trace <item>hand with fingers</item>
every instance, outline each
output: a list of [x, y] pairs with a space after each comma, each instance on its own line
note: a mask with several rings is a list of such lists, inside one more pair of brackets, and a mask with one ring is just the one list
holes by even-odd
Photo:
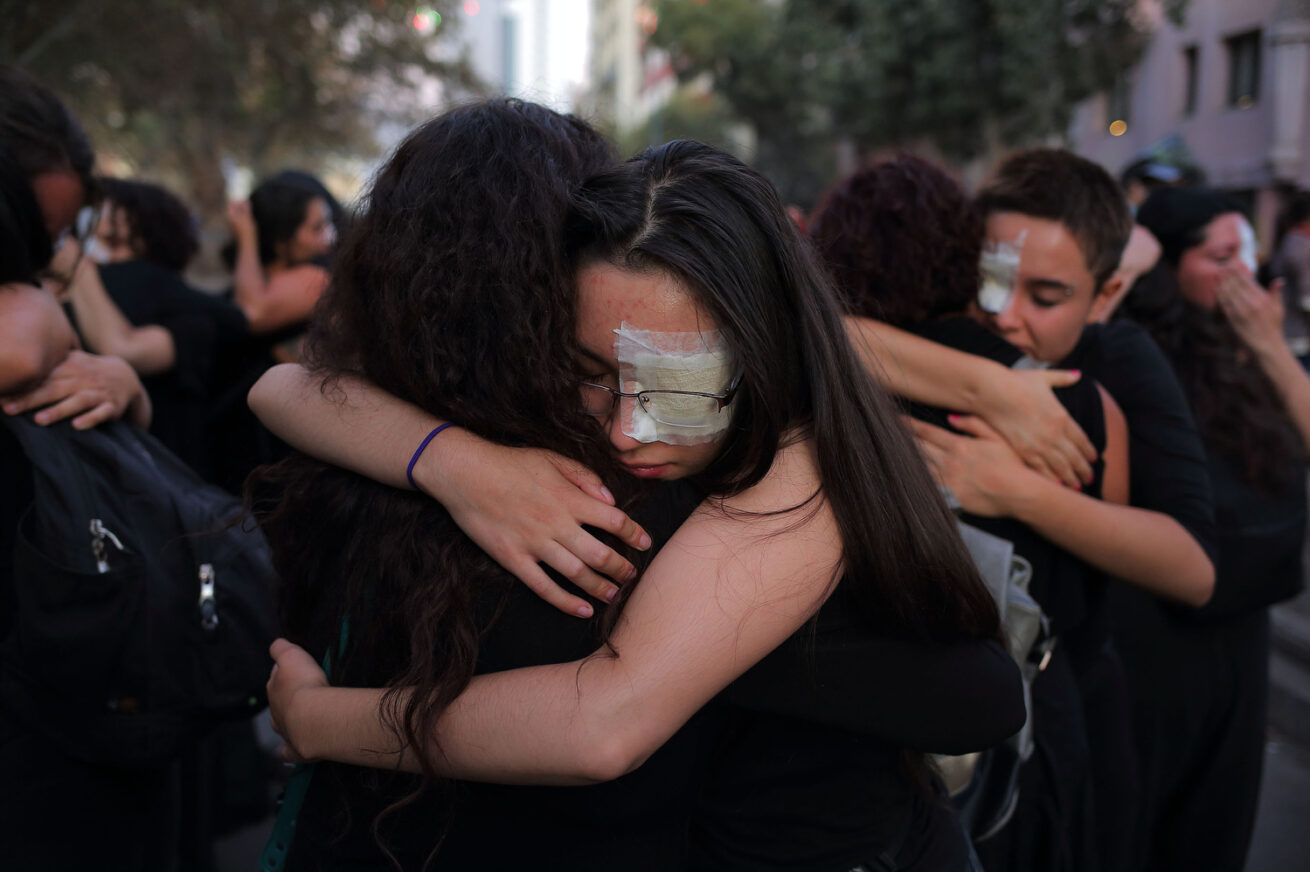
[[1232, 268], [1224, 275], [1219, 283], [1217, 297], [1219, 305], [1225, 316], [1245, 345], [1257, 354], [1279, 348], [1285, 343], [1283, 336], [1284, 305], [1282, 294], [1284, 280], [1276, 279], [1267, 290], [1261, 287], [1244, 268]]
[[[960, 435], [915, 419], [910, 422], [921, 452], [940, 485], [949, 488], [965, 511], [979, 516], [996, 517], [1013, 515], [1011, 500], [1025, 478], [1037, 476], [1002, 437], [985, 423], [975, 419], [971, 424], [976, 436]], [[951, 416], [954, 425], [958, 416]]]
[[415, 479], [423, 490], [440, 501], [467, 536], [550, 605], [568, 614], [585, 618], [594, 615], [593, 605], [554, 582], [540, 564], [554, 569], [584, 592], [606, 603], [614, 598], [621, 584], [636, 578], [634, 566], [585, 527], [608, 533], [635, 549], [644, 550], [651, 546], [650, 536], [620, 509], [596, 475], [581, 465], [547, 450], [505, 447], [485, 440], [458, 428], [437, 452], [423, 455], [415, 469]]
[[88, 429], [126, 415], [131, 422], [142, 428], [149, 426], [151, 409], [149, 399], [137, 375], [130, 365], [119, 358], [89, 354], [79, 350], [72, 350], [40, 385], [24, 394], [6, 398], [3, 404], [4, 413], [13, 415], [36, 409], [35, 422], [44, 426], [72, 417], [72, 426], [77, 429]]
[[235, 236], [241, 239], [252, 238], [257, 235], [257, 228], [249, 201], [239, 201], [228, 204], [226, 216], [230, 228]]
[[984, 398], [978, 416], [960, 416], [952, 421], [953, 427], [973, 435], [981, 435], [985, 426], [988, 432], [997, 433], [1030, 468], [1055, 481], [1076, 489], [1094, 480], [1091, 463], [1097, 459], [1097, 452], [1086, 435], [1055, 396], [1052, 389], [1074, 385], [1081, 377], [1080, 372], [1056, 370], [1022, 370], [1008, 372], [1006, 377], [992, 387], [988, 397]]
[[286, 742], [281, 751], [281, 755], [286, 762], [303, 763], [311, 761], [291, 729], [291, 706], [297, 694], [310, 689], [328, 687], [329, 683], [326, 675], [311, 655], [302, 648], [281, 637], [272, 643], [269, 653], [275, 660], [266, 687], [273, 730]]

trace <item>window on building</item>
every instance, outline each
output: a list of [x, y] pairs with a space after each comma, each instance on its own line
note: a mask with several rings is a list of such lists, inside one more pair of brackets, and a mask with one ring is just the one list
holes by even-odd
[[1236, 35], [1225, 40], [1228, 56], [1229, 70], [1228, 105], [1240, 109], [1249, 108], [1257, 102], [1259, 95], [1262, 54], [1262, 31], [1256, 30]]
[[1185, 84], [1183, 111], [1183, 116], [1193, 116], [1197, 110], [1199, 95], [1199, 48], [1194, 44], [1183, 49]]

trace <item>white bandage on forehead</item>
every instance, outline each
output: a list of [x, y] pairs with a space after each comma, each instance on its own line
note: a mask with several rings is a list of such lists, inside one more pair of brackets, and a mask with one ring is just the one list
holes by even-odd
[[[615, 356], [619, 364], [620, 390], [629, 394], [647, 391], [687, 391], [712, 394], [724, 394], [734, 375], [733, 365], [724, 342], [718, 331], [692, 332], [660, 332], [637, 329], [624, 322], [615, 332]], [[657, 394], [651, 397], [653, 415], [637, 401], [624, 401], [620, 406], [620, 425], [625, 434], [643, 443], [661, 442], [677, 445], [702, 444], [717, 440], [731, 425], [732, 405], [718, 411], [716, 402], [704, 398]]]
[[1238, 229], [1240, 240], [1239, 258], [1250, 273], [1254, 276], [1258, 268], [1257, 256], [1259, 251], [1255, 231], [1245, 216], [1240, 216]]
[[979, 308], [990, 314], [998, 314], [1004, 311], [1012, 299], [1016, 290], [1017, 278], [1021, 262], [1022, 250], [1026, 236], [1026, 229], [1013, 242], [993, 241], [986, 243], [980, 257], [979, 267], [981, 282], [977, 297]]

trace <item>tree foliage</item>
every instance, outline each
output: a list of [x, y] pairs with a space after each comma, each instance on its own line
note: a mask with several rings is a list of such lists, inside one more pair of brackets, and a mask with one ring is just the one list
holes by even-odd
[[[289, 162], [313, 168], [331, 154], [367, 154], [376, 149], [374, 132], [385, 119], [405, 124], [434, 107], [419, 105], [434, 76], [456, 89], [477, 87], [469, 68], [450, 48], [451, 15], [429, 34], [412, 27], [414, 6], [381, 0], [0, 0], [0, 61], [24, 67], [56, 89], [84, 123], [99, 149], [116, 153], [151, 176], [178, 179], [196, 204], [212, 215], [224, 202], [223, 163], [229, 161], [264, 173]], [[448, 14], [455, 0], [427, 0], [433, 11]]]
[[[684, 81], [706, 75], [735, 114], [755, 127], [759, 139], [756, 163], [778, 181], [786, 196], [803, 201], [814, 196], [836, 142], [847, 142], [860, 154], [878, 148], [928, 143], [953, 158], [968, 159], [1003, 147], [1040, 141], [1063, 134], [1075, 103], [1110, 86], [1137, 60], [1149, 35], [1137, 0], [777, 0], [662, 0], [654, 42], [670, 52], [675, 69]], [[1187, 0], [1167, 0], [1166, 11], [1175, 18], [1182, 15]]]

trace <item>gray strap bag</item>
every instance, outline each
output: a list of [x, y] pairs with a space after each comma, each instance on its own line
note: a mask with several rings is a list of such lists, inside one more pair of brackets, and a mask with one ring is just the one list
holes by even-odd
[[[1048, 619], [1028, 591], [1032, 576], [1031, 563], [1014, 552], [1014, 543], [957, 520], [957, 528], [982, 578], [997, 605], [1008, 649], [1021, 671], [1027, 717], [1021, 730], [1001, 745], [986, 751], [957, 757], [940, 756], [935, 759], [953, 801], [974, 841], [980, 842], [1000, 831], [1012, 816], [1018, 800], [1018, 775], [1020, 766], [1031, 757], [1034, 749], [1031, 689], [1034, 679], [1048, 664], [1056, 640], [1050, 632]], [[948, 502], [957, 509], [959, 504], [947, 492]]]

